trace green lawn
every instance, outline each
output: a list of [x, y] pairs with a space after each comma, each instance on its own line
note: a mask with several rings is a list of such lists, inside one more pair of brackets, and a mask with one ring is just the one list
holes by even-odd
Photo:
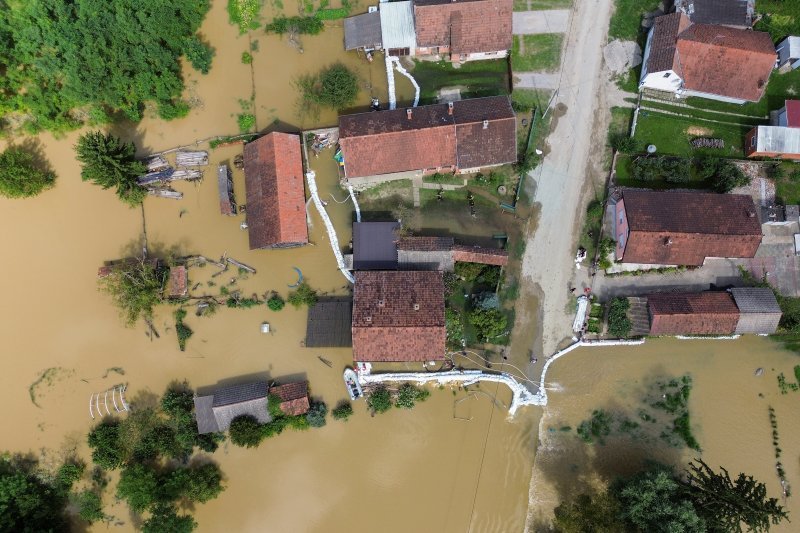
[[610, 40], [617, 39], [638, 41], [641, 36], [646, 34], [641, 26], [641, 22], [643, 14], [654, 10], [661, 4], [661, 0], [615, 0], [615, 10], [611, 18], [608, 36]]
[[431, 175], [427, 175], [423, 177], [423, 183], [447, 184], [450, 185], [463, 185], [464, 181], [464, 176], [457, 176], [453, 174], [444, 174], [436, 173]]
[[789, 162], [784, 162], [780, 164], [783, 166], [785, 177], [776, 181], [776, 196], [779, 202], [786, 205], [800, 204], [800, 164]]
[[[642, 149], [649, 144], [656, 145], [658, 153], [685, 156], [691, 156], [703, 154], [715, 155], [721, 157], [731, 157], [740, 158], [744, 157], [743, 146], [744, 135], [752, 128], [745, 126], [725, 125], [703, 120], [679, 117], [643, 110], [640, 114], [634, 138], [637, 140]], [[690, 139], [698, 136], [720, 138], [725, 141], [725, 148], [721, 150], [709, 149], [699, 150], [693, 149], [689, 143]]]
[[509, 94], [510, 90], [508, 60], [504, 59], [467, 62], [457, 69], [448, 61], [433, 62], [429, 61], [416, 61], [412, 73], [421, 88], [421, 104], [435, 102], [439, 89], [446, 87], [463, 86], [461, 95], [463, 98]]
[[609, 134], [629, 134], [634, 110], [633, 108], [621, 107], [611, 107], [611, 121], [609, 127]]
[[653, 101], [643, 101], [642, 106], [655, 108], [661, 110], [687, 115], [700, 119], [718, 122], [735, 123], [744, 126], [753, 127], [753, 126], [766, 124], [768, 121], [759, 117], [744, 117], [726, 114], [710, 110], [682, 107], [663, 102]]
[[512, 70], [516, 72], [525, 71], [552, 71], [557, 70], [560, 63], [561, 48], [564, 34], [558, 33], [525, 35], [514, 35], [511, 59]]
[[515, 89], [512, 93], [512, 104], [517, 112], [531, 110], [535, 108], [544, 109], [550, 101], [553, 91], [545, 89]]
[[513, 5], [513, 11], [520, 11], [548, 10], [552, 9], [567, 9], [571, 8], [573, 1], [571, 0], [514, 0]]
[[709, 110], [723, 111], [748, 115], [758, 117], [767, 117], [769, 112], [783, 107], [786, 99], [795, 99], [800, 92], [800, 69], [783, 74], [773, 73], [768, 83], [765, 96], [758, 102], [753, 102], [740, 105], [693, 97], [686, 100], [687, 104]]
[[776, 43], [789, 35], [800, 35], [800, 3], [795, 0], [758, 0], [756, 4], [756, 9], [759, 14], [765, 15], [755, 26], [755, 30], [765, 31], [769, 32]]

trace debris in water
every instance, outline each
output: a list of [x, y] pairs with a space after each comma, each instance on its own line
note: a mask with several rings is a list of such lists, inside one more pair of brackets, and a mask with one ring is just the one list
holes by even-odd
[[763, 375], [764, 374], [764, 370], [763, 367], [760, 367], [756, 369], [754, 374], [759, 377]]
[[43, 371], [40, 375], [37, 380], [32, 383], [29, 387], [29, 393], [32, 403], [37, 407], [41, 408], [37, 401], [37, 392], [40, 385], [44, 384], [51, 387], [58, 379], [62, 379], [70, 376], [74, 374], [74, 370], [61, 367], [50, 367]]

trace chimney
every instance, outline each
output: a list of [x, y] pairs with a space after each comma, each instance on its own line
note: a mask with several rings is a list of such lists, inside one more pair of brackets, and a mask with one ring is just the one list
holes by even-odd
[[488, 129], [489, 121], [487, 120], [483, 120], [483, 129]]
[[385, 306], [385, 301], [382, 299], [378, 301], [378, 307], [382, 307], [381, 308]]
[[371, 316], [367, 316], [366, 318], [365, 316], [365, 320], [369, 325], [372, 321], [372, 317]]
[[448, 115], [453, 115], [453, 110], [454, 106], [453, 102], [448, 102]]
[[667, 246], [671, 246], [672, 242], [672, 240], [670, 237], [666, 237], [664, 240], [664, 245]]
[[412, 119], [412, 109], [410, 108], [409, 107], [406, 111], [407, 115], [407, 119], [410, 120]]
[[416, 311], [418, 311], [420, 309], [420, 305], [418, 303], [414, 303], [413, 305], [413, 309]]

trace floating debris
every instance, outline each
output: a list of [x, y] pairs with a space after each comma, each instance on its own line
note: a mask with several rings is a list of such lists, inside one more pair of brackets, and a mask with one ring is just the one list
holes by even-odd
[[170, 189], [166, 189], [148, 188], [148, 194], [156, 197], [172, 199], [179, 200], [183, 198], [183, 193]]
[[148, 185], [159, 182], [167, 182], [172, 180], [172, 177], [175, 172], [174, 168], [168, 167], [162, 170], [151, 172], [137, 178], [137, 184], [141, 186]]

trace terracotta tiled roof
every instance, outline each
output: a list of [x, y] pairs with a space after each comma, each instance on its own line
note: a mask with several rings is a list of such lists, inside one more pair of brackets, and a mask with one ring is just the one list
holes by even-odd
[[693, 24], [679, 35], [677, 46], [681, 75], [686, 89], [744, 100], [757, 101], [761, 98], [765, 90], [767, 82], [775, 64], [776, 52], [769, 33], [705, 24]]
[[464, 100], [454, 103], [451, 114], [448, 104], [437, 104], [408, 109], [398, 109], [339, 116], [340, 144], [344, 157], [346, 177], [351, 178], [400, 172], [455, 167], [463, 169], [516, 162], [516, 122], [509, 96], [499, 96]]
[[752, 198], [744, 195], [684, 192], [663, 192], [624, 190], [623, 194], [628, 224], [630, 231], [622, 257], [623, 262], [630, 263], [682, 265], [701, 265], [706, 257], [753, 257], [761, 241], [761, 228]]
[[367, 271], [355, 273], [353, 320], [352, 328], [354, 361], [418, 361], [441, 360], [445, 355], [444, 292], [442, 273], [435, 271]]
[[786, 117], [787, 121], [786, 126], [791, 127], [800, 127], [800, 100], [786, 100], [785, 103], [786, 113]]
[[464, 54], [509, 50], [512, 46], [512, 0], [470, 0], [466, 1], [434, 0], [415, 0], [414, 11], [418, 47], [434, 47], [449, 46], [451, 53]]
[[450, 251], [454, 244], [454, 240], [449, 237], [410, 236], [401, 238], [397, 244], [397, 249], [408, 251]]
[[508, 253], [506, 250], [458, 245], [452, 247], [454, 261], [461, 262], [465, 262], [478, 263], [490, 265], [503, 266], [507, 265], [508, 261]]
[[308, 390], [308, 381], [297, 382], [274, 386], [269, 389], [269, 394], [277, 395], [282, 400], [280, 406], [281, 410], [288, 415], [295, 416], [303, 414], [307, 412], [309, 407]]
[[676, 55], [676, 45], [679, 34], [691, 24], [687, 16], [677, 12], [667, 15], [656, 17], [653, 29], [653, 35], [650, 44], [650, 54], [647, 61], [647, 71], [651, 73], [672, 70], [680, 73]]
[[182, 266], [175, 266], [170, 268], [169, 274], [168, 295], [171, 297], [182, 297], [187, 295], [188, 291], [188, 278], [186, 266], [180, 265]]
[[731, 334], [735, 332], [739, 317], [739, 311], [732, 296], [726, 292], [702, 292], [700, 293], [656, 293], [648, 296], [648, 305], [651, 321], [650, 335], [715, 334]]
[[305, 207], [305, 194], [300, 139], [297, 135], [273, 132], [245, 145], [244, 150], [244, 165], [247, 202], [247, 219], [250, 247], [252, 249], [298, 245], [308, 243]]

